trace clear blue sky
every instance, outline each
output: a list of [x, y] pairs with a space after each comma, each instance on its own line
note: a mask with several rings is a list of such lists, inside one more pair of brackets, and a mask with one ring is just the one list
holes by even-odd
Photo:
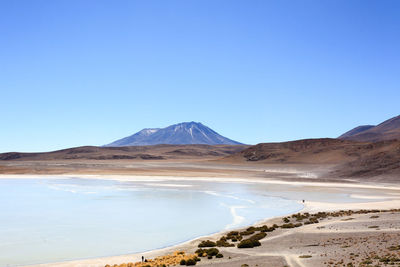
[[183, 121], [199, 121], [228, 137], [248, 144], [318, 137], [335, 137], [359, 124], [376, 124], [400, 113], [400, 1], [359, 0], [313, 1], [198, 0], [82, 1], [0, 0], [0, 104], [1, 110], [0, 151], [44, 151], [83, 145], [103, 145], [147, 127], [163, 127]]

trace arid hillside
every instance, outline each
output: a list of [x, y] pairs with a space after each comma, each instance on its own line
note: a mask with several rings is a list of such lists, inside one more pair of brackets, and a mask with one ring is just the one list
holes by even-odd
[[370, 125], [360, 126], [353, 129], [345, 133], [338, 138], [340, 139], [357, 141], [366, 142], [376, 142], [386, 140], [391, 140], [396, 139], [400, 140], [400, 115], [387, 120], [376, 126]]
[[30, 161], [69, 160], [154, 160], [181, 159], [209, 159], [221, 157], [236, 153], [248, 147], [245, 145], [217, 145], [213, 146], [209, 145], [157, 145], [153, 146], [139, 146], [117, 147], [103, 147], [87, 146], [72, 148], [50, 152], [36, 153], [28, 153], [12, 152], [0, 154], [0, 161], [24, 161], [28, 160]]
[[270, 163], [313, 163], [318, 164], [331, 163], [340, 163], [350, 158], [356, 159], [357, 157], [354, 153], [354, 149], [360, 149], [365, 148], [366, 143], [357, 143], [350, 141], [326, 138], [328, 139], [308, 139], [278, 143], [262, 143], [248, 148], [238, 153], [233, 155], [230, 158], [244, 161]]
[[334, 139], [307, 139], [303, 140], [279, 143], [264, 143], [252, 146], [236, 154], [226, 157], [225, 160], [233, 162], [256, 162], [260, 164], [327, 164], [336, 166], [335, 171], [330, 174], [343, 177], [380, 176], [378, 175], [393, 175], [400, 174], [400, 141], [395, 140], [378, 142], [374, 143], [368, 142], [358, 142], [346, 140]]

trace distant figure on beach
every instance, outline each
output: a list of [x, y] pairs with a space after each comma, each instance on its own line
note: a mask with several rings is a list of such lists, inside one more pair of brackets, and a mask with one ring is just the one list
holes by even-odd
[[305, 203], [305, 200], [303, 198], [302, 202]]
[[142, 256], [142, 262], [144, 262], [144, 256]]

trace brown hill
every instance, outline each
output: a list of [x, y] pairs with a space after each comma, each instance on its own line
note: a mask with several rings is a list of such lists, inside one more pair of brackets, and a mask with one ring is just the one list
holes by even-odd
[[26, 161], [25, 160], [33, 161], [37, 160], [41, 161], [56, 160], [126, 160], [155, 160], [178, 159], [207, 159], [211, 158], [222, 157], [236, 153], [248, 147], [245, 145], [155, 145], [153, 146], [107, 147], [86, 146], [66, 149], [51, 152], [35, 153], [28, 153], [12, 152], [0, 154], [0, 160]]
[[386, 141], [374, 143], [371, 144], [369, 151], [362, 151], [356, 160], [352, 160], [348, 162], [344, 163], [337, 167], [336, 171], [331, 174], [333, 175], [338, 175], [342, 177], [362, 177], [366, 176], [371, 177], [375, 177], [380, 176], [384, 178], [386, 176], [395, 176], [395, 181], [399, 182], [400, 174], [400, 141], [392, 140], [394, 141]]
[[369, 142], [357, 142], [348, 140], [332, 139], [326, 138], [324, 139], [309, 139], [279, 143], [264, 143], [252, 146], [226, 158], [228, 160], [240, 162], [257, 162], [261, 164], [327, 164], [336, 166], [335, 171], [331, 175], [347, 177], [372, 176], [387, 174], [400, 174], [400, 141], [394, 140], [377, 142], [373, 143]]
[[363, 126], [359, 126], [345, 133], [338, 137], [339, 139], [343, 139], [350, 138], [353, 136], [358, 134], [362, 132], [372, 128], [376, 126], [374, 125], [361, 125]]
[[278, 143], [262, 143], [248, 148], [232, 156], [232, 158], [241, 158], [247, 161], [261, 161], [264, 163], [314, 163], [318, 164], [325, 163], [340, 163], [350, 158], [355, 159], [358, 157], [354, 153], [355, 147], [359, 148], [363, 148], [367, 145], [363, 143], [356, 143], [352, 141], [324, 138], [326, 139], [308, 139]]
[[368, 125], [364, 126], [360, 126], [353, 129], [340, 136], [339, 139], [352, 140], [356, 141], [369, 142], [376, 142], [384, 140], [400, 139], [400, 116], [398, 116], [387, 120], [380, 124], [376, 126], [372, 126]]

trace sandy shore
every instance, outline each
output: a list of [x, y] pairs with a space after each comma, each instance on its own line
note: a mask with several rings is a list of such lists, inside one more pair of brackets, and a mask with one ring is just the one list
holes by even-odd
[[[319, 224], [303, 226], [298, 228], [284, 230], [280, 229], [268, 235], [262, 242], [262, 246], [255, 249], [220, 248], [225, 258], [212, 260], [204, 259], [197, 265], [228, 266], [240, 266], [245, 263], [251, 266], [324, 266], [323, 261], [329, 262], [325, 258], [333, 252], [332, 247], [309, 246], [309, 244], [321, 243], [322, 238], [327, 241], [338, 237], [338, 235], [365, 236], [386, 233], [395, 234], [400, 241], [400, 221], [392, 218], [400, 218], [400, 214], [381, 213], [379, 219], [369, 219], [368, 215], [354, 215], [351, 220], [345, 221], [342, 217], [330, 219]], [[379, 209], [383, 210], [400, 208], [400, 187], [394, 184], [377, 184], [339, 183], [327, 183], [315, 182], [311, 179], [307, 182], [292, 182], [269, 179], [261, 179], [255, 178], [245, 179], [241, 177], [236, 178], [194, 177], [172, 177], [164, 176], [160, 177], [152, 176], [145, 177], [118, 175], [71, 175], [45, 176], [39, 175], [43, 178], [56, 178], [79, 177], [89, 179], [106, 179], [122, 181], [135, 181], [142, 180], [155, 182], [160, 181], [195, 180], [220, 181], [227, 182], [260, 183], [285, 186], [285, 185], [298, 186], [298, 191], [306, 189], [323, 193], [342, 189], [353, 189], [358, 192], [353, 197], [366, 200], [352, 203], [344, 203], [330, 202], [327, 198], [322, 201], [306, 201], [305, 206], [302, 212], [335, 211], [342, 210]], [[199, 242], [206, 239], [217, 240], [227, 232], [221, 232], [210, 236], [202, 237], [174, 246], [142, 253], [71, 261], [36, 265], [31, 266], [54, 267], [90, 266], [94, 267], [140, 261], [141, 255], [150, 258], [171, 253], [177, 250], [182, 250], [192, 254], [196, 249]], [[282, 223], [282, 217], [269, 218], [255, 225]], [[38, 175], [1, 175], [0, 178], [28, 178], [37, 179]], [[342, 251], [341, 257], [349, 257], [344, 251], [335, 248], [336, 258], [338, 251]], [[371, 223], [379, 227], [379, 231], [374, 228], [363, 227]], [[302, 254], [312, 254], [312, 258], [299, 258]]]

